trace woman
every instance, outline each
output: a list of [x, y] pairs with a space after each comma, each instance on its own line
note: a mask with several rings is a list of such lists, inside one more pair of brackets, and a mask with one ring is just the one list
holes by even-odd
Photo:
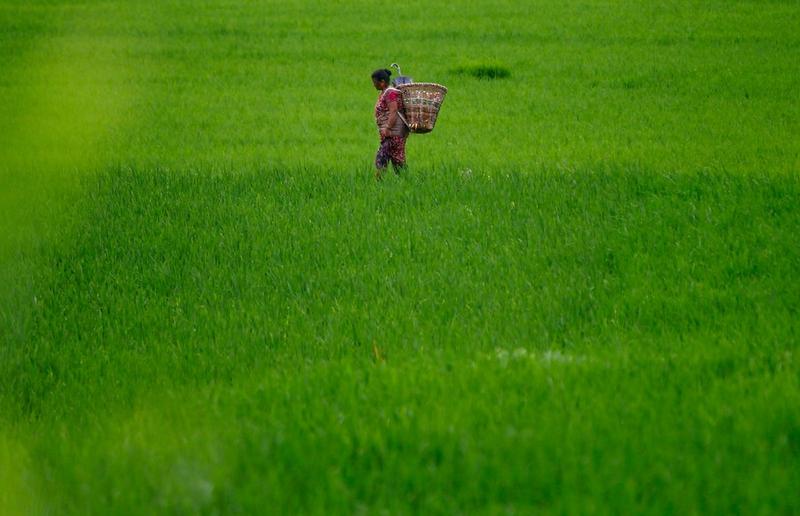
[[372, 77], [373, 84], [380, 92], [375, 108], [375, 116], [381, 139], [380, 146], [375, 157], [376, 179], [380, 180], [389, 162], [392, 163], [395, 173], [399, 173], [405, 166], [405, 144], [409, 131], [400, 115], [403, 109], [402, 93], [397, 89], [390, 86], [391, 71], [387, 69], [381, 69], [373, 72]]

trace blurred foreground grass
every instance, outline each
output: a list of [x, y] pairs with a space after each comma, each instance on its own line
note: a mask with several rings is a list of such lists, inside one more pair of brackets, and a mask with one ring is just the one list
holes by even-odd
[[790, 511], [796, 504], [800, 388], [796, 352], [799, 256], [794, 241], [800, 222], [793, 202], [800, 188], [797, 179], [748, 176], [543, 171], [490, 175], [442, 170], [374, 183], [367, 172], [336, 174], [309, 169], [187, 173], [135, 170], [109, 172], [85, 188], [89, 216], [74, 223], [80, 239], [51, 251], [28, 339], [7, 350], [0, 373], [7, 388], [0, 400], [13, 437], [25, 443], [14, 460], [28, 461], [31, 483], [50, 503], [73, 512], [139, 511], [143, 504], [175, 512], [253, 512], [267, 507], [290, 512], [348, 512], [354, 509], [430, 512], [547, 508], [554, 511]]

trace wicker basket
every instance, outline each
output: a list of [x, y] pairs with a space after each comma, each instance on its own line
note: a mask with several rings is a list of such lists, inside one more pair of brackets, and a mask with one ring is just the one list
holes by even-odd
[[441, 105], [447, 92], [447, 88], [441, 85], [433, 83], [412, 83], [399, 85], [398, 89], [402, 92], [405, 117], [405, 121], [412, 133], [426, 133], [433, 130]]

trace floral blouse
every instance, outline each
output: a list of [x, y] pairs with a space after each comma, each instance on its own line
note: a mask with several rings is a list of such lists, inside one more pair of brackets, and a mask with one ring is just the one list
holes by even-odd
[[[404, 109], [401, 91], [395, 88], [389, 87], [381, 92], [375, 106], [375, 118], [379, 130], [387, 126], [389, 115], [389, 102], [397, 102], [398, 111], [401, 115]], [[397, 115], [394, 127], [390, 128], [390, 136], [405, 136], [409, 133], [405, 124], [399, 116]]]

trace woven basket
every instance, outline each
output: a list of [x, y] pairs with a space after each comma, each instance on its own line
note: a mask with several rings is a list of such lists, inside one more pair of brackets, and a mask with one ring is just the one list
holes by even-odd
[[447, 87], [434, 83], [412, 83], [399, 85], [398, 89], [402, 92], [405, 120], [411, 132], [416, 133], [426, 133], [433, 130], [441, 105], [447, 92]]

